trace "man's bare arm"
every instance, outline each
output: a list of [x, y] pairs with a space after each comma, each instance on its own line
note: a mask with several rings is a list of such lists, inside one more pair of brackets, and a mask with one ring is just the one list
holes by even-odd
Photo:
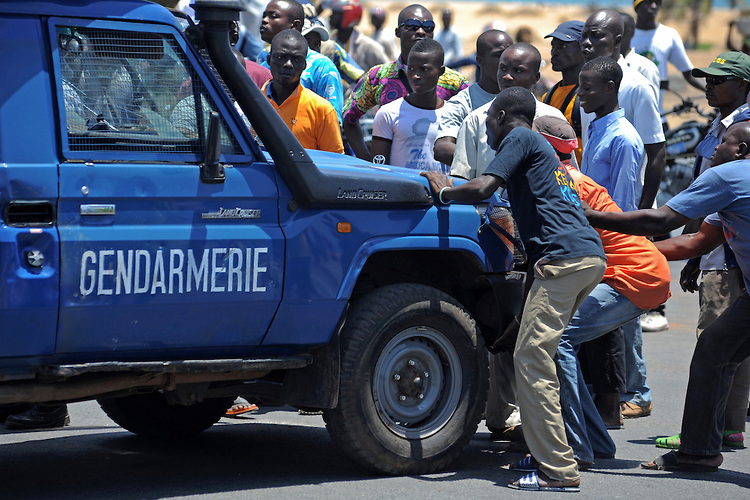
[[656, 247], [663, 253], [668, 260], [681, 260], [700, 256], [709, 252], [725, 241], [723, 231], [721, 227], [712, 225], [704, 222], [697, 233], [684, 234], [663, 241], [655, 242]]
[[434, 145], [434, 157], [436, 160], [448, 165], [452, 164], [457, 141], [454, 137], [445, 136], [437, 139]]
[[368, 161], [372, 161], [372, 157], [365, 143], [362, 131], [358, 122], [354, 124], [350, 124], [345, 122], [343, 124], [343, 129], [349, 144], [356, 156], [361, 159]]
[[482, 175], [458, 186], [453, 186], [453, 180], [444, 174], [438, 172], [428, 171], [420, 174], [428, 179], [434, 196], [439, 198], [442, 202], [457, 201], [469, 203], [477, 203], [488, 198], [500, 187], [504, 187], [505, 183], [501, 178], [491, 175]]
[[377, 155], [382, 155], [385, 159], [384, 163], [390, 164], [390, 160], [392, 144], [392, 140], [380, 137], [374, 136], [372, 140], [372, 150], [371, 152], [374, 159]]
[[641, 209], [651, 208], [657, 195], [658, 190], [666, 165], [666, 146], [664, 141], [660, 143], [650, 144], [643, 145], [647, 156], [647, 163], [645, 168], [644, 183], [641, 198], [638, 207]]
[[650, 236], [664, 234], [683, 225], [691, 219], [682, 215], [665, 205], [657, 209], [643, 209], [627, 212], [598, 212], [585, 205], [585, 213], [591, 225], [596, 228], [605, 229], [627, 234]]

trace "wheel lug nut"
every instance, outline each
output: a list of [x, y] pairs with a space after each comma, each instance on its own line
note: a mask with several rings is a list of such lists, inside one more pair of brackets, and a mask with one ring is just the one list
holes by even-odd
[[394, 373], [393, 378], [395, 381], [399, 381], [401, 378], [400, 374], [395, 374]]
[[424, 399], [424, 394], [420, 393], [417, 396], [417, 398], [421, 400]]
[[429, 373], [425, 371], [423, 374], [424, 378], [428, 378], [429, 377]]
[[414, 360], [409, 360], [408, 362], [409, 366], [415, 366], [415, 364], [416, 364]]
[[402, 395], [400, 397], [399, 395], [399, 400], [402, 401], [406, 401], [407, 397], [406, 399], [406, 396]]

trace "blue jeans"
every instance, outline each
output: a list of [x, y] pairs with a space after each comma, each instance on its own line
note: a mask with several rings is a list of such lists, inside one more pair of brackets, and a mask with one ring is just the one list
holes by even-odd
[[578, 309], [563, 334], [555, 358], [560, 386], [560, 399], [568, 442], [574, 452], [575, 457], [580, 460], [593, 461], [594, 457], [610, 458], [614, 456], [616, 449], [585, 385], [576, 354], [580, 344], [599, 337], [645, 312], [606, 283], [599, 283]]
[[731, 306], [703, 331], [698, 341], [692, 358], [682, 423], [680, 451], [687, 454], [705, 456], [711, 456], [719, 454], [721, 450], [726, 405], [734, 374], [739, 364], [750, 355], [750, 296], [744, 291]]
[[646, 364], [642, 352], [642, 333], [640, 317], [637, 317], [622, 326], [625, 342], [625, 354], [626, 382], [627, 392], [621, 395], [621, 401], [627, 401], [640, 406], [648, 406], [652, 401], [650, 388], [646, 384]]

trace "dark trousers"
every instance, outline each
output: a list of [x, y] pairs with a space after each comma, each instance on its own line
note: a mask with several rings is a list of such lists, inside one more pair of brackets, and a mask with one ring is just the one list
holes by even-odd
[[739, 364], [750, 355], [750, 297], [745, 290], [728, 309], [706, 328], [698, 340], [691, 363], [690, 372], [682, 423], [680, 451], [690, 455], [711, 456], [719, 454], [721, 450], [725, 410], [734, 374]]
[[625, 343], [623, 331], [620, 327], [598, 338], [581, 344], [578, 356], [585, 381], [591, 385], [594, 394], [619, 393], [626, 393], [625, 364]]

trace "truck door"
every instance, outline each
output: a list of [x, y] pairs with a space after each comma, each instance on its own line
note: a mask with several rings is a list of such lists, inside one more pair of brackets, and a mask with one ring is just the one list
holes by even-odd
[[0, 354], [4, 377], [12, 373], [10, 357], [43, 356], [53, 354], [58, 315], [59, 257], [58, 233], [55, 225], [55, 206], [58, 196], [57, 160], [58, 154], [54, 139], [54, 109], [50, 94], [48, 52], [43, 29], [37, 17], [0, 14], [0, 66], [7, 69], [1, 78], [0, 90], [0, 284]]
[[[61, 244], [60, 325], [56, 345], [56, 353], [95, 352], [105, 357], [114, 352], [153, 350], [152, 357], [199, 355], [198, 351], [222, 355], [247, 355], [260, 343], [278, 306], [282, 290], [284, 243], [278, 220], [278, 190], [273, 173], [224, 92], [175, 28], [167, 26], [113, 21], [88, 21], [52, 18], [49, 26], [65, 160], [60, 165], [59, 231]], [[201, 163], [205, 161], [210, 112], [219, 114], [221, 158], [226, 178], [201, 180]]]

